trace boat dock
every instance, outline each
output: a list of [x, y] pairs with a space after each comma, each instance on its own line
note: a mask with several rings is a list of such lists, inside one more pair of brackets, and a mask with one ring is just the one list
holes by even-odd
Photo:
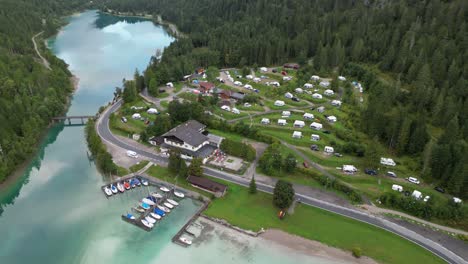
[[188, 227], [192, 224], [194, 220], [198, 218], [201, 214], [207, 207], [209, 204], [210, 203], [205, 201], [201, 207], [198, 210], [189, 220], [177, 233], [172, 239], [172, 242], [176, 244], [184, 247], [188, 247], [189, 245], [180, 241], [180, 238], [183, 236], [181, 235], [187, 234], [191, 236], [195, 236], [196, 235], [189, 231], [188, 232]]

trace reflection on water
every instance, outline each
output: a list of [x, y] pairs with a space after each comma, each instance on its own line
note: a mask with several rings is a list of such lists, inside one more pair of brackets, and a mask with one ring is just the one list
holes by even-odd
[[139, 23], [145, 21], [149, 21], [149, 19], [134, 17], [128, 17], [116, 16], [104, 13], [100, 13], [100, 14], [97, 18], [94, 23], [95, 27], [99, 29], [102, 29], [110, 25], [116, 24], [119, 22], [123, 22], [127, 24], [132, 24]]

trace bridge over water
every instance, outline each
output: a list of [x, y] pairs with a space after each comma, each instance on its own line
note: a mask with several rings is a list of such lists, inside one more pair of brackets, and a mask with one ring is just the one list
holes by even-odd
[[[68, 125], [84, 125], [90, 119], [95, 119], [95, 116], [81, 115], [83, 116], [64, 116], [56, 117], [52, 118], [53, 122], [68, 122]], [[78, 120], [81, 122], [77, 123], [72, 123], [73, 120]]]

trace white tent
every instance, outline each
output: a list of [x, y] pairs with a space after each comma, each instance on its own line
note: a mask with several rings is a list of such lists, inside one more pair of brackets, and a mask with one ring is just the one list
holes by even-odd
[[142, 116], [138, 113], [134, 113], [132, 116], [133, 119], [140, 119], [141, 117]]
[[319, 85], [323, 87], [325, 87], [325, 88], [330, 86], [330, 82], [326, 81], [322, 81], [322, 83], [321, 81]]
[[334, 91], [329, 89], [328, 89], [324, 91], [324, 95], [325, 95], [329, 96], [334, 95]]
[[284, 106], [285, 104], [285, 102], [280, 100], [276, 100], [278, 101], [275, 101], [274, 105], [277, 106]]
[[301, 88], [296, 88], [295, 91], [297, 93], [303, 93], [303, 89]]
[[282, 117], [290, 117], [291, 113], [290, 111], [282, 111]]
[[319, 141], [320, 140], [320, 136], [316, 134], [312, 134], [311, 136], [311, 140], [314, 141]]
[[279, 125], [283, 126], [287, 124], [287, 121], [284, 119], [278, 119], [278, 123], [277, 121], [278, 125]]
[[305, 126], [305, 122], [300, 120], [295, 120], [294, 124], [293, 125], [294, 127], [301, 128]]
[[304, 88], [309, 89], [313, 88], [313, 85], [309, 83], [305, 83], [304, 86]]
[[312, 97], [316, 99], [322, 99], [323, 98], [321, 94], [315, 93], [311, 95], [313, 96]]
[[310, 79], [314, 81], [319, 81], [320, 79], [320, 77], [316, 75], [312, 75]]
[[401, 192], [403, 191], [403, 187], [399, 185], [395, 184], [392, 185], [392, 190], [398, 191]]
[[268, 118], [262, 118], [261, 123], [264, 124], [270, 124], [270, 119]]
[[306, 119], [310, 120], [314, 119], [314, 115], [310, 113], [304, 113], [303, 118]]
[[334, 148], [330, 146], [325, 146], [324, 148], [324, 152], [329, 153], [333, 153], [334, 152]]
[[298, 131], [294, 131], [292, 137], [295, 138], [302, 138], [302, 132]]
[[334, 116], [328, 116], [327, 119], [329, 122], [333, 123], [337, 121], [337, 118]]
[[412, 198], [413, 197], [416, 199], [420, 199], [422, 197], [422, 193], [420, 191], [416, 190], [414, 190], [412, 194]]
[[293, 94], [289, 93], [291, 92], [286, 92], [285, 95], [286, 98], [290, 99], [294, 97]]
[[323, 125], [319, 123], [313, 122], [312, 124], [311, 122], [310, 128], [317, 130], [321, 130], [323, 127]]
[[148, 114], [157, 114], [158, 112], [158, 110], [154, 108], [149, 108], [147, 111]]

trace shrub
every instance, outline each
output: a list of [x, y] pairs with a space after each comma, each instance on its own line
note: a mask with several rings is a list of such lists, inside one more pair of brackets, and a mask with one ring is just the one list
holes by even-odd
[[362, 256], [362, 252], [361, 248], [357, 247], [354, 247], [352, 250], [352, 255], [357, 258], [360, 258]]

